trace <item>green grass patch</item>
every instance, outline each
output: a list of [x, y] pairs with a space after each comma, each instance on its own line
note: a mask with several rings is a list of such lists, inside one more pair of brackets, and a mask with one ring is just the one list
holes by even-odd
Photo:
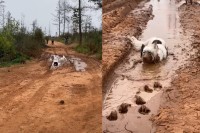
[[89, 55], [95, 55], [95, 56], [97, 59], [102, 60], [102, 49], [100, 49], [96, 52], [93, 52], [90, 48], [89, 46], [85, 45], [79, 45], [75, 47], [75, 51], [77, 51], [77, 52]]
[[102, 60], [102, 52], [99, 52], [96, 54], [95, 55], [98, 60]]
[[75, 47], [75, 50], [80, 53], [86, 54], [90, 54], [90, 51], [88, 47], [84, 45], [79, 45]]
[[0, 60], [0, 67], [9, 67], [16, 64], [22, 64], [26, 62], [26, 61], [31, 59], [31, 58], [25, 55], [21, 54], [16, 54], [16, 56], [13, 60], [9, 61], [5, 61], [1, 62]]
[[75, 50], [80, 53], [91, 55], [95, 55], [97, 59], [100, 59], [101, 61], [102, 57], [102, 31], [92, 31], [88, 33], [85, 33], [83, 34], [82, 45], [77, 45], [79, 46], [75, 47]]

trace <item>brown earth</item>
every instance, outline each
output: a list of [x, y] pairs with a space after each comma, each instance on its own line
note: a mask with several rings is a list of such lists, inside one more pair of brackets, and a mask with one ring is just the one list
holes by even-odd
[[196, 51], [195, 55], [191, 56], [190, 63], [185, 66], [177, 71], [178, 76], [173, 80], [171, 87], [166, 89], [163, 95], [163, 99], [161, 107], [159, 112], [157, 116], [152, 117], [152, 119], [157, 128], [157, 133], [200, 133], [200, 92], [199, 94], [200, 84], [200, 41], [200, 5], [196, 3], [192, 5], [187, 5], [183, 4], [179, 9], [180, 17], [180, 21], [182, 26], [185, 31], [190, 31], [192, 34], [192, 42], [193, 50]]
[[[15, 133], [19, 132], [34, 133], [38, 132], [43, 133], [96, 133], [101, 132], [101, 118], [102, 102], [101, 68], [101, 64], [94, 59], [74, 52], [71, 48], [67, 47], [57, 41], [53, 47], [50, 43], [49, 47], [44, 50], [44, 54], [40, 60], [34, 60], [30, 61], [25, 64], [21, 64], [5, 68], [0, 68], [0, 133]], [[88, 66], [85, 72], [76, 72], [73, 66], [64, 67], [54, 71], [49, 70], [47, 59], [49, 58], [44, 56], [48, 53], [63, 55], [73, 55], [80, 58], [87, 63]], [[63, 105], [63, 101], [60, 103], [61, 100], [65, 100]]]
[[142, 32], [142, 29], [144, 29], [147, 23], [152, 17], [152, 7], [150, 6], [144, 9], [145, 4], [147, 0], [140, 2], [142, 0], [130, 0], [126, 1], [122, 0], [115, 0], [111, 1], [104, 1], [103, 4], [103, 58], [102, 62], [103, 66], [103, 81], [107, 80], [107, 77], [112, 71], [120, 60], [122, 60], [129, 52], [131, 48], [131, 46], [126, 40], [126, 36], [129, 35], [139, 36]]

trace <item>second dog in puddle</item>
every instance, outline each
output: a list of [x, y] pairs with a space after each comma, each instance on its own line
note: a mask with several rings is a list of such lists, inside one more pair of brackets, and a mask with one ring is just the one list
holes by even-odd
[[127, 38], [128, 38], [135, 49], [136, 50], [141, 52], [141, 57], [144, 63], [156, 63], [162, 61], [166, 59], [168, 55], [168, 48], [164, 40], [160, 38], [154, 37], [151, 38], [146, 41], [142, 41], [138, 40], [133, 36], [132, 37], [128, 36]]

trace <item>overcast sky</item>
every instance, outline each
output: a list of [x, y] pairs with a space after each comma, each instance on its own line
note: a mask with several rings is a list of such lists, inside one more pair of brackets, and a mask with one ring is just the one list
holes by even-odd
[[[53, 15], [51, 14], [56, 14], [55, 12], [58, 1], [59, 0], [4, 0], [6, 8], [5, 6], [6, 11], [10, 11], [12, 16], [16, 19], [20, 21], [23, 15], [25, 19], [25, 25], [29, 27], [30, 30], [31, 28], [31, 24], [33, 21], [33, 20], [37, 19], [38, 25], [42, 27], [44, 31], [45, 28], [45, 26], [48, 33], [49, 29], [49, 22], [51, 26], [51, 33], [53, 36], [57, 32], [57, 28], [54, 24], [53, 26]], [[93, 11], [95, 10], [85, 12], [85, 14], [91, 15], [92, 19], [92, 25], [97, 28], [100, 28], [101, 26], [101, 10]], [[70, 4], [75, 5], [77, 5], [77, 0], [67, 0]], [[83, 0], [83, 5], [89, 5], [88, 0]]]

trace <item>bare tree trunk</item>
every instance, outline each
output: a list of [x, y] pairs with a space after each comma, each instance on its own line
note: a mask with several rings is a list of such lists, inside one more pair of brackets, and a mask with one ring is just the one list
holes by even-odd
[[[54, 25], [58, 26], [58, 32], [57, 31], [56, 34], [58, 33], [58, 35], [59, 37], [61, 32], [62, 16], [62, 12], [61, 5], [61, 0], [59, 0], [58, 3], [57, 7], [56, 8], [56, 15], [52, 14], [55, 18], [54, 21], [55, 22]], [[56, 36], [57, 36], [57, 35], [56, 35]]]
[[58, 22], [59, 26], [59, 35], [60, 37], [60, 33], [61, 29], [60, 31], [61, 27], [61, 9], [60, 0], [59, 1], [59, 5], [58, 14], [59, 24]]
[[68, 21], [68, 34], [70, 30], [70, 25], [69, 27], [70, 23]]
[[82, 21], [81, 16], [81, 0], [79, 0], [79, 45], [82, 45], [82, 32], [81, 25]]
[[63, 36], [65, 32], [66, 16], [66, 4], [65, 0], [64, 0], [63, 5], [63, 9], [64, 7], [63, 12]]
[[3, 6], [3, 15], [2, 13], [3, 17], [3, 28], [5, 25], [5, 6]]
[[64, 15], [63, 28], [63, 35], [65, 33], [65, 29], [66, 19], [65, 11], [64, 10]]
[[4, 27], [5, 25], [5, 4], [4, 6], [5, 1], [1, 0], [0, 3], [0, 16], [2, 17], [1, 19], [2, 23], [1, 21], [1, 26]]
[[49, 36], [51, 36], [51, 30], [50, 21], [49, 24]]

